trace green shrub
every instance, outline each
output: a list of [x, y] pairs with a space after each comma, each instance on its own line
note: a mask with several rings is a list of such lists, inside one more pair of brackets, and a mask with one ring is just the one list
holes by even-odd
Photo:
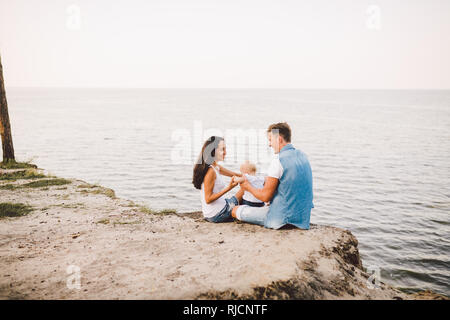
[[11, 217], [15, 217], [24, 216], [33, 211], [33, 207], [20, 203], [12, 203], [6, 202], [8, 203], [0, 203], [0, 218]]

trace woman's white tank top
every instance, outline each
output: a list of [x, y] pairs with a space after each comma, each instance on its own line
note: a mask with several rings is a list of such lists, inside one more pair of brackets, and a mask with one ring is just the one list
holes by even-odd
[[[207, 204], [205, 200], [204, 183], [202, 183], [201, 188], [201, 195], [202, 211], [205, 218], [209, 218], [212, 217], [221, 211], [225, 207], [226, 203], [225, 199], [225, 195], [223, 195], [219, 198], [211, 203]], [[213, 193], [217, 193], [224, 189], [227, 186], [223, 178], [218, 169], [211, 165], [210, 165], [216, 173], [216, 177], [213, 189]]]

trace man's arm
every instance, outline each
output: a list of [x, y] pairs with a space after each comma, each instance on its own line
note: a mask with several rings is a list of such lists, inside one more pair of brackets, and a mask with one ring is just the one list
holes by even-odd
[[272, 199], [275, 192], [278, 186], [279, 180], [275, 178], [267, 176], [265, 182], [264, 187], [260, 189], [255, 188], [246, 180], [242, 183], [240, 184], [241, 188], [251, 193], [258, 199], [264, 202], [268, 202]]
[[240, 173], [236, 173], [223, 167], [220, 165], [218, 165], [221, 174], [229, 177], [235, 176], [239, 176], [239, 177], [243, 175]]

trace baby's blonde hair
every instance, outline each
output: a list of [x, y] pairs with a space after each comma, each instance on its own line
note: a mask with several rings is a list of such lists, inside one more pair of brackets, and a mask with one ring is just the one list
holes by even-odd
[[240, 171], [243, 172], [245, 171], [248, 172], [256, 173], [257, 169], [255, 164], [252, 163], [248, 160], [246, 160], [240, 167]]

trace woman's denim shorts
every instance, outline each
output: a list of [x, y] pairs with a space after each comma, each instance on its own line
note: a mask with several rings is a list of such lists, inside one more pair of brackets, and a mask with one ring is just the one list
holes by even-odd
[[233, 219], [231, 213], [234, 207], [239, 204], [238, 199], [234, 196], [230, 197], [232, 198], [225, 199], [226, 203], [224, 207], [219, 213], [212, 217], [206, 218], [205, 219], [210, 222], [218, 223], [223, 222], [233, 221]]

